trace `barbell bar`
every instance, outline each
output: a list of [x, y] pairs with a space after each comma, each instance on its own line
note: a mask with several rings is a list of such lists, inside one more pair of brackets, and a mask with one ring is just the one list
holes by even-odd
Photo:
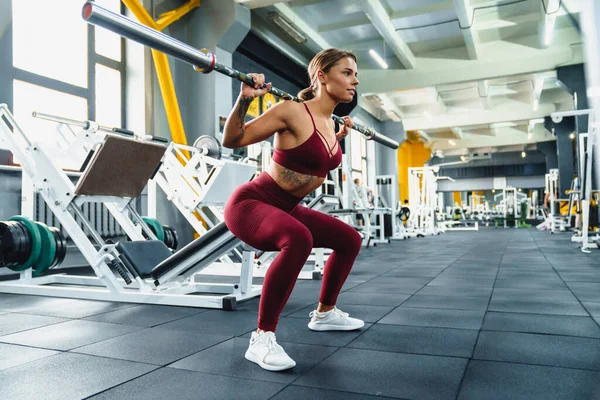
[[[251, 86], [255, 86], [253, 78], [241, 72], [217, 62], [215, 54], [205, 49], [199, 50], [158, 31], [119, 14], [114, 13], [88, 0], [84, 5], [82, 11], [82, 18], [92, 25], [99, 26], [131, 40], [171, 56], [192, 65], [195, 69], [203, 73], [218, 72], [245, 83]], [[365, 139], [374, 141], [395, 150], [400, 146], [398, 142], [377, 132], [372, 128], [355, 124], [352, 128], [362, 134]], [[270, 91], [274, 95], [285, 100], [300, 102], [298, 98], [273, 86]], [[332, 119], [340, 124], [344, 124], [343, 118], [332, 114]]]

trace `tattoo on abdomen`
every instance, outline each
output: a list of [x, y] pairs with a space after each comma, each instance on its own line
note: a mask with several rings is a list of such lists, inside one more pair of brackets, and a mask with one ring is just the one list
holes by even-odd
[[310, 175], [301, 174], [291, 170], [283, 168], [279, 172], [279, 176], [282, 181], [295, 184], [299, 184], [303, 185], [312, 183], [318, 178]]
[[245, 134], [244, 128], [245, 126], [245, 116], [250, 105], [254, 98], [249, 97], [245, 97], [240, 99], [237, 114], [239, 121], [236, 126], [239, 132], [237, 137], [234, 140], [234, 142], [238, 142], [242, 140]]

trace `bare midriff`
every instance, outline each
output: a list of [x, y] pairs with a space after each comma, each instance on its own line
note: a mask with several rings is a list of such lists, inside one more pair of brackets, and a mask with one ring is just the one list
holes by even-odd
[[272, 161], [266, 171], [282, 189], [296, 197], [303, 198], [318, 188], [325, 180], [325, 178], [299, 173], [286, 168]]

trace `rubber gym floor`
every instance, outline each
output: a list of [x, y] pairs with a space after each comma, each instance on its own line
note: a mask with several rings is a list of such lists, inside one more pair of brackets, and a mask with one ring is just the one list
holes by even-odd
[[243, 358], [251, 331], [256, 327], [258, 299], [241, 304], [236, 312], [76, 300], [0, 294], [0, 399], [285, 399], [308, 399], [347, 400], [379, 398], [423, 399], [600, 399], [600, 250], [584, 255], [570, 241], [570, 234], [552, 235], [532, 229], [483, 229], [478, 232], [451, 232], [438, 236], [402, 241], [363, 250], [339, 298], [339, 308], [367, 321], [365, 328], [356, 332], [312, 332], [307, 328], [308, 316], [318, 298], [320, 281], [298, 281], [277, 328], [277, 340], [298, 363], [294, 369], [281, 373], [266, 372]]

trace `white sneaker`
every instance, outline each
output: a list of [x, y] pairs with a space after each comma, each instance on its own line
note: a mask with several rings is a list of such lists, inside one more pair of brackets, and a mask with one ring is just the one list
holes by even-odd
[[266, 332], [264, 331], [260, 333], [253, 332], [250, 341], [249, 347], [245, 354], [246, 359], [257, 364], [265, 370], [274, 371], [280, 371], [292, 368], [296, 366], [296, 362], [288, 356], [281, 346], [277, 344], [275, 334], [272, 332]]
[[336, 307], [328, 312], [319, 312], [315, 310], [310, 313], [311, 320], [307, 327], [314, 331], [349, 331], [359, 329], [364, 326], [364, 321], [354, 318], [349, 317], [348, 313], [343, 312]]

